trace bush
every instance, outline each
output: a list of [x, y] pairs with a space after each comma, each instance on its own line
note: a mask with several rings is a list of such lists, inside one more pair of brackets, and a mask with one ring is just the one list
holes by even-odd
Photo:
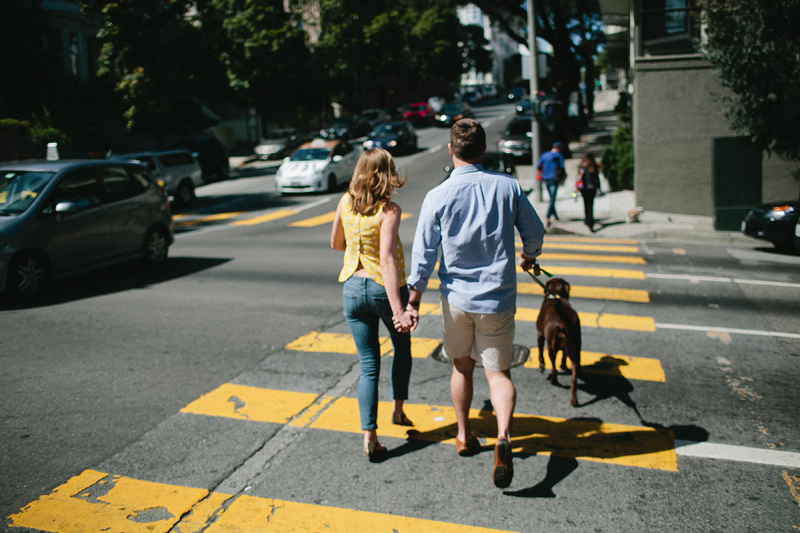
[[625, 125], [620, 127], [613, 133], [611, 145], [604, 150], [602, 156], [603, 171], [605, 176], [608, 181], [612, 191], [629, 190], [633, 190], [634, 158], [634, 154], [632, 136], [632, 131], [630, 125]]

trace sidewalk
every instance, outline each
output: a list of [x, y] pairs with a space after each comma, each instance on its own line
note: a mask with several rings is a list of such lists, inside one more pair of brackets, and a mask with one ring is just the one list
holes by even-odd
[[[601, 174], [601, 189], [605, 194], [596, 198], [594, 203], [595, 231], [591, 232], [583, 223], [584, 214], [583, 201], [580, 194], [573, 198], [580, 160], [584, 151], [592, 151], [599, 162], [603, 151], [611, 142], [611, 136], [617, 126], [617, 119], [613, 110], [618, 98], [618, 92], [604, 91], [597, 94], [595, 101], [595, 115], [578, 141], [569, 144], [573, 157], [565, 161], [567, 176], [565, 184], [559, 187], [556, 200], [556, 211], [560, 219], [553, 223], [547, 234], [565, 234], [594, 235], [599, 237], [684, 242], [701, 242], [747, 246], [751, 247], [755, 242], [741, 233], [716, 231], [713, 227], [713, 217], [675, 214], [645, 211], [639, 217], [639, 222], [628, 222], [626, 214], [637, 207], [635, 191], [608, 192], [610, 188], [605, 178]], [[519, 180], [524, 190], [530, 191], [529, 197], [540, 218], [544, 220], [549, 201], [547, 190], [535, 179], [534, 166], [521, 165], [516, 168]]]

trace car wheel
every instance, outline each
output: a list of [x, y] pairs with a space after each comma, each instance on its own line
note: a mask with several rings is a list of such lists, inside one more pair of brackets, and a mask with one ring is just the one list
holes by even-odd
[[9, 296], [12, 300], [20, 302], [28, 302], [33, 301], [42, 295], [47, 290], [50, 279], [49, 267], [46, 260], [42, 255], [35, 253], [23, 253], [15, 258], [11, 263], [9, 268], [6, 288]]
[[176, 202], [180, 205], [189, 205], [194, 201], [195, 197], [195, 193], [193, 185], [188, 181], [182, 181], [179, 186], [175, 194]]
[[162, 228], [152, 228], [147, 234], [145, 241], [145, 256], [144, 254], [145, 265], [149, 267], [154, 267], [162, 265], [166, 262], [168, 254], [169, 245], [166, 233]]
[[336, 177], [334, 174], [330, 174], [328, 178], [328, 183], [327, 192], [335, 192], [337, 188], [337, 182]]

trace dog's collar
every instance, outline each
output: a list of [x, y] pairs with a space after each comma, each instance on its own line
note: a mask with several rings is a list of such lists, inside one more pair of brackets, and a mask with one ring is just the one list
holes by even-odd
[[546, 299], [560, 299], [561, 297], [559, 295], [550, 293], [548, 293], [545, 295]]

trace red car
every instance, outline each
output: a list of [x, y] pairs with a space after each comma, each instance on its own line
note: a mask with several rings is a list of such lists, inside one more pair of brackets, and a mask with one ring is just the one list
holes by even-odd
[[421, 102], [417, 103], [413, 103], [408, 106], [403, 116], [403, 121], [410, 122], [416, 126], [419, 125], [425, 125], [430, 124], [434, 121], [435, 113], [427, 102]]

